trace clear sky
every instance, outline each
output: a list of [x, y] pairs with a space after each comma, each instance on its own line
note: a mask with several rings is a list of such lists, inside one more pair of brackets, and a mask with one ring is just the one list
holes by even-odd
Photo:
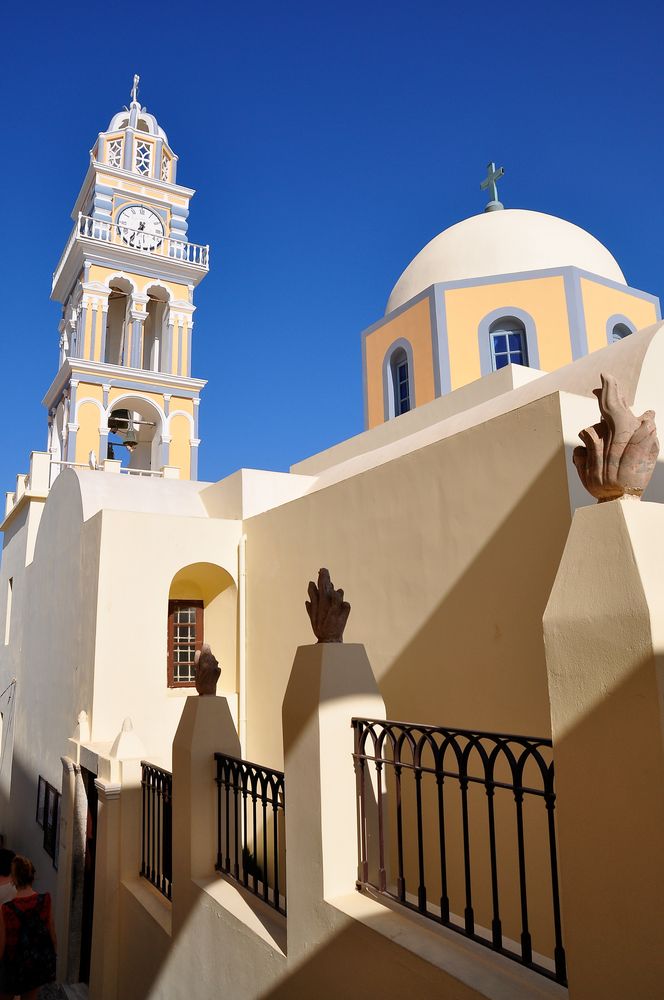
[[49, 301], [51, 275], [73, 224], [69, 217], [96, 135], [127, 102], [134, 72], [141, 74], [140, 100], [157, 116], [179, 158], [179, 182], [197, 189], [190, 217], [190, 239], [212, 246], [211, 271], [197, 292], [192, 374], [209, 380], [201, 406], [200, 478], [216, 480], [242, 466], [286, 470], [291, 463], [363, 430], [360, 331], [382, 315], [390, 291], [404, 267], [437, 232], [482, 209], [485, 198], [478, 188], [489, 159], [506, 167], [500, 195], [506, 206], [551, 212], [588, 229], [614, 253], [631, 284], [664, 297], [663, 4], [655, 3], [430, 2], [407, 0], [224, 3], [118, 2], [112, 5], [12, 3], [4, 13], [3, 306], [6, 351], [3, 378], [6, 424], [0, 456], [1, 489], [12, 489], [16, 472], [27, 471], [29, 451], [46, 447], [46, 414], [40, 402], [57, 369], [59, 305]]

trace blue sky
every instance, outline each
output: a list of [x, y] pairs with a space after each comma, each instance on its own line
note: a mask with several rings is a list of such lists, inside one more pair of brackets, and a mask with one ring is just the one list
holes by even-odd
[[157, 116], [180, 158], [178, 180], [197, 189], [190, 218], [190, 239], [212, 245], [212, 269], [196, 296], [193, 374], [210, 380], [201, 405], [200, 478], [217, 480], [240, 466], [280, 469], [363, 429], [360, 331], [382, 315], [390, 290], [408, 261], [438, 232], [484, 206], [479, 184], [489, 158], [506, 167], [500, 194], [505, 205], [557, 214], [589, 230], [613, 251], [631, 284], [664, 297], [664, 230], [662, 4], [601, 4], [375, 2], [212, 4], [118, 2], [112, 6], [13, 4], [5, 14], [4, 274], [6, 431], [0, 456], [1, 489], [12, 489], [15, 473], [27, 470], [29, 451], [46, 445], [46, 416], [40, 402], [57, 369], [59, 305], [49, 301], [51, 275], [72, 225], [69, 217], [96, 135], [128, 100], [134, 71], [141, 75], [140, 99]]

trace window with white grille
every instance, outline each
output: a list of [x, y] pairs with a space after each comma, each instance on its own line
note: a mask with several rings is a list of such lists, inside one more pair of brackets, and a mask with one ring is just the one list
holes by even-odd
[[170, 170], [169, 169], [170, 161], [168, 155], [164, 152], [162, 152], [161, 169], [161, 180], [167, 182], [169, 179]]
[[138, 142], [136, 146], [136, 155], [135, 162], [136, 170], [140, 173], [145, 175], [150, 174], [152, 150], [150, 144], [142, 142]]
[[122, 139], [114, 139], [109, 142], [108, 145], [107, 161], [110, 166], [115, 167], [121, 167], [122, 159]]

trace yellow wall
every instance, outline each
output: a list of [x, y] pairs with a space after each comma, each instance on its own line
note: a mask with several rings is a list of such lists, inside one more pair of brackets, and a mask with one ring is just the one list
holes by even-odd
[[413, 355], [413, 370], [412, 376], [415, 392], [415, 405], [419, 406], [435, 398], [431, 323], [430, 316], [430, 299], [426, 297], [368, 335], [365, 340], [367, 393], [367, 411], [368, 428], [384, 422], [383, 367], [386, 354], [393, 342], [403, 337], [411, 344]]
[[522, 309], [531, 315], [536, 327], [540, 367], [546, 371], [552, 371], [572, 361], [564, 280], [562, 276], [548, 277], [446, 290], [445, 302], [450, 363], [451, 388], [454, 389], [481, 377], [478, 328], [485, 316], [499, 308], [504, 308], [507, 314], [510, 307]]
[[180, 479], [190, 479], [190, 425], [188, 419], [183, 415], [176, 415], [171, 419], [170, 426], [171, 442], [169, 456], [169, 464], [180, 468]]
[[111, 177], [111, 175], [98, 174], [99, 182], [134, 195], [151, 200], [187, 207], [189, 203], [189, 197], [175, 195], [169, 192], [163, 192], [153, 186], [149, 187], [137, 181], [133, 181], [126, 178]]
[[657, 321], [657, 310], [655, 304], [632, 294], [628, 290], [622, 291], [581, 277], [581, 290], [587, 334], [588, 352], [607, 347], [606, 322], [613, 314], [621, 314], [632, 321], [637, 331]]
[[78, 408], [78, 430], [76, 440], [75, 462], [87, 464], [90, 451], [94, 451], [99, 459], [100, 443], [99, 427], [100, 421], [100, 409], [92, 402], [82, 402]]
[[194, 406], [192, 398], [186, 398], [178, 397], [174, 395], [171, 399], [170, 408], [170, 412], [174, 413], [179, 410], [183, 411], [193, 417]]
[[155, 404], [159, 409], [163, 411], [163, 404], [164, 406], [163, 396], [159, 393], [144, 391], [142, 390], [133, 392], [133, 390], [122, 387], [110, 388], [109, 395], [109, 404], [113, 404], [118, 398], [129, 395], [133, 395], [139, 398], [148, 400]]
[[[89, 280], [104, 283], [111, 277], [120, 275], [121, 269], [105, 267], [100, 265], [92, 265], [90, 269]], [[122, 271], [122, 275], [132, 282], [140, 294], [144, 294], [147, 288], [157, 283], [155, 278], [127, 271]], [[160, 284], [168, 290], [172, 298], [188, 301], [189, 295], [187, 285], [161, 279]]]

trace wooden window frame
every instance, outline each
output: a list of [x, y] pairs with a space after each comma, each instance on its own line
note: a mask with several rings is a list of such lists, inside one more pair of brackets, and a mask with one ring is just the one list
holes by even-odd
[[168, 638], [167, 651], [167, 682], [169, 688], [190, 688], [195, 686], [194, 680], [188, 681], [175, 680], [174, 652], [176, 645], [174, 633], [175, 629], [175, 623], [174, 616], [177, 609], [184, 607], [196, 607], [195, 626], [195, 649], [200, 649], [204, 641], [204, 601], [195, 599], [180, 599], [174, 600], [170, 599], [168, 605], [168, 613], [167, 634]]
[[57, 869], [59, 842], [59, 820], [61, 793], [40, 775], [38, 781], [38, 786], [36, 820], [38, 824], [43, 830], [43, 848], [52, 860], [53, 866]]

